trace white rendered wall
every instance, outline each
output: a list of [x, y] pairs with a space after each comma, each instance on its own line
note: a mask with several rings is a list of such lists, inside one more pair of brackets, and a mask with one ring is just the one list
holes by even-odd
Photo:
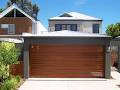
[[55, 31], [55, 24], [77, 24], [77, 30], [81, 32], [85, 32], [92, 33], [93, 31], [92, 26], [93, 28], [93, 24], [99, 24], [100, 26], [100, 30], [99, 28], [100, 31], [98, 32], [102, 33], [102, 21], [59, 21], [55, 20], [57, 21], [49, 21], [49, 25], [48, 30], [51, 31]]

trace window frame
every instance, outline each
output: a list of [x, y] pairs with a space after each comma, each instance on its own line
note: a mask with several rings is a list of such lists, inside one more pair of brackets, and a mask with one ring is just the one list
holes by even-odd
[[[55, 24], [55, 31], [61, 31], [62, 27], [61, 24]], [[60, 28], [60, 30], [58, 30], [57, 26], [61, 27]]]
[[[2, 24], [0, 26], [1, 29], [8, 30], [9, 26], [9, 24]], [[7, 27], [5, 26], [7, 25]]]
[[[8, 33], [9, 34], [15, 34], [15, 24], [9, 24]], [[10, 26], [13, 26], [14, 30], [12, 30], [13, 32], [10, 31]]]
[[[77, 31], [77, 25], [78, 24], [59, 24], [55, 24], [55, 31], [67, 30], [71, 31]], [[76, 29], [76, 30], [73, 30], [72, 27], [74, 25], [75, 25]], [[61, 27], [60, 28], [60, 30], [57, 30], [57, 26]], [[64, 25], [65, 29], [63, 29], [63, 25]], [[70, 29], [68, 29], [69, 26]]]
[[[7, 34], [15, 34], [15, 24], [1, 24], [0, 27], [2, 29], [7, 30]], [[12, 28], [11, 30], [11, 26], [13, 26]], [[8, 26], [3, 26], [6, 25]], [[12, 29], [13, 29], [13, 30], [12, 31]]]
[[[78, 24], [71, 24], [71, 30], [69, 31], [77, 31], [77, 25]], [[73, 30], [73, 26], [75, 25], [75, 28], [76, 30]]]
[[[93, 33], [100, 33], [100, 24], [94, 24], [93, 23], [92, 28]], [[97, 30], [96, 28], [97, 26]]]

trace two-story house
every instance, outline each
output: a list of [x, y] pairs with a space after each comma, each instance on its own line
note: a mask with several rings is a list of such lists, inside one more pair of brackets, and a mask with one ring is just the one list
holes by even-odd
[[49, 19], [49, 31], [59, 31], [64, 30], [77, 31], [91, 33], [101, 33], [102, 31], [102, 19], [100, 19], [90, 16], [75, 12], [71, 12], [69, 13], [65, 13], [59, 16], [54, 17]]
[[0, 35], [22, 35], [24, 33], [28, 33], [37, 34], [42, 31], [47, 31], [43, 25], [42, 25], [40, 21], [36, 20], [32, 17], [19, 8], [18, 9], [17, 5], [13, 4], [13, 5], [9, 7], [1, 13], [0, 14]]
[[[22, 10], [15, 5], [12, 5], [12, 6], [8, 8], [0, 14], [0, 39], [4, 36], [9, 36], [13, 36], [17, 38], [21, 38], [25, 41], [21, 43], [23, 44], [18, 44], [18, 47], [22, 48], [21, 49], [21, 55], [22, 53], [20, 60], [21, 60], [20, 64], [14, 66], [10, 68], [12, 74], [15, 75], [20, 75], [24, 77], [25, 79], [30, 78], [110, 78], [110, 64], [108, 48], [110, 41], [111, 38], [105, 35], [95, 34], [92, 33], [97, 33], [101, 32], [101, 28], [102, 20], [96, 18], [81, 14], [73, 12], [69, 13], [66, 13], [57, 17], [56, 17], [49, 19], [49, 31], [51, 31], [51, 32], [48, 32], [47, 31], [41, 23], [30, 16]], [[70, 31], [81, 31], [79, 32], [68, 32]], [[69, 30], [64, 32], [60, 30]], [[59, 32], [52, 32], [52, 31], [61, 31]], [[82, 33], [80, 32], [90, 32], [88, 33]], [[24, 33], [31, 33], [25, 35]], [[7, 37], [6, 41], [9, 40]]]

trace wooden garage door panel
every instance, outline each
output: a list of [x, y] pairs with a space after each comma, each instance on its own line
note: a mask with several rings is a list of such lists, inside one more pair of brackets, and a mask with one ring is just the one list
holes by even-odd
[[[103, 54], [101, 52], [93, 51], [89, 52], [91, 51], [87, 52], [83, 51], [84, 52], [80, 51], [81, 52], [70, 50], [65, 50], [65, 52], [63, 48], [63, 51], [60, 51], [56, 49], [56, 51], [50, 51], [48, 50], [47, 52], [43, 51], [44, 52], [40, 51], [41, 52], [37, 51], [32, 51], [34, 54], [33, 55], [37, 52], [38, 53], [42, 53], [39, 55], [44, 56], [42, 55], [46, 56], [49, 55], [58, 56], [62, 55], [65, 56], [69, 55], [67, 56], [74, 55], [74, 53], [76, 53], [75, 56], [77, 56], [82, 55], [80, 56], [87, 54], [92, 55], [95, 54], [93, 55], [98, 55]], [[71, 51], [72, 51], [72, 52], [71, 53]], [[53, 53], [50, 53], [51, 52]], [[68, 52], [69, 52], [69, 53], [68, 54]], [[91, 57], [92, 57], [93, 56], [91, 56]]]
[[[67, 68], [63, 69], [65, 68], [61, 69], [62, 68], [58, 69], [59, 68], [55, 69], [54, 70], [55, 66], [54, 68], [50, 68], [48, 69], [44, 68], [38, 69], [37, 68], [33, 70], [31, 74], [34, 73], [35, 75], [35, 71], [38, 75], [39, 73], [48, 72], [55, 72], [53, 73], [62, 72], [71, 72], [71, 74], [77, 73], [78, 73], [82, 72], [80, 73], [88, 72], [86, 73], [95, 72], [103, 72], [105, 70], [100, 69], [102, 70], [98, 69], [95, 69], [97, 70], [93, 69], [89, 68], [90, 69], [84, 68], [75, 68], [74, 69], [72, 68], [73, 69], [69, 68], [65, 69]], [[39, 71], [40, 69], [40, 72], [37, 71]], [[42, 69], [43, 70], [41, 70], [41, 69]], [[73, 72], [74, 72], [75, 73], [73, 73]]]
[[[81, 51], [88, 50], [89, 49], [91, 53], [91, 49], [93, 51], [103, 51], [103, 47], [102, 49], [101, 45], [90, 45], [92, 46], [88, 45], [90, 46], [87, 45], [89, 47], [86, 47], [86, 45], [84, 45], [81, 47], [80, 48], [81, 45], [67, 45], [67, 49], [65, 45], [32, 45], [31, 48], [35, 48], [38, 50], [38, 49], [42, 49], [43, 51], [47, 51], [47, 50], [51, 51], [56, 51], [56, 49], [59, 50], [63, 49], [66, 50], [71, 50], [69, 51], [73, 50], [77, 50], [76, 51], [80, 50]], [[43, 49], [46, 48], [48, 49], [46, 50]], [[34, 50], [36, 49], [32, 49]], [[74, 47], [75, 46], [77, 47]], [[73, 47], [75, 48], [72, 48]], [[79, 48], [78, 49], [78, 47], [79, 47]], [[93, 50], [93, 48], [94, 48], [94, 49]]]
[[[66, 61], [65, 63], [61, 62], [59, 63], [59, 62], [54, 62], [52, 63], [50, 62], [50, 63], [32, 63], [31, 65], [36, 65], [36, 66], [33, 66], [33, 67], [39, 67], [39, 64], [40, 66], [58, 66], [59, 68], [60, 66], [62, 67], [67, 65], [67, 66], [72, 66], [72, 67], [80, 67], [80, 66], [84, 66], [84, 65], [92, 66], [95, 65], [95, 66], [103, 65], [105, 63], [97, 62], [97, 63], [96, 62], [93, 62], [93, 63], [85, 63], [85, 62], [80, 62], [80, 64], [79, 63], [75, 64], [71, 62], [68, 63]], [[51, 63], [51, 64], [50, 63]], [[32, 66], [31, 67], [32, 67]]]
[[84, 45], [32, 45], [30, 48], [30, 77], [36, 77], [53, 78], [51, 77], [58, 78], [73, 78], [92, 77], [104, 77], [104, 46], [92, 45], [88, 46]]
[[[55, 56], [60, 55], [67, 56], [65, 55], [72, 56], [70, 55], [75, 56], [79, 55], [77, 56], [81, 55], [82, 56], [86, 54], [89, 54], [89, 57], [91, 55], [92, 57], [93, 53], [95, 55], [104, 54], [102, 53], [103, 49], [101, 46], [98, 46], [97, 48], [93, 46], [89, 46], [89, 47], [84, 46], [80, 47], [77, 45], [75, 47], [70, 45], [71, 46], [67, 46], [67, 48], [63, 45], [57, 45], [57, 47], [54, 47], [54, 45], [47, 46], [45, 45], [46, 46], [41, 45], [39, 46], [32, 46], [33, 50], [32, 48], [32, 52], [35, 52], [35, 53], [32, 54], [36, 54], [36, 52], [41, 53], [41, 54], [38, 55], [47, 55], [51, 56], [51, 55]], [[46, 48], [48, 49], [45, 49]], [[50, 53], [51, 52], [53, 53]]]

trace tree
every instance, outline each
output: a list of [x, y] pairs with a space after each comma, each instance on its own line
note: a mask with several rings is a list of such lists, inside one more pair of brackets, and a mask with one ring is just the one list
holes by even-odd
[[20, 0], [9, 0], [7, 3], [7, 7], [9, 7], [13, 4], [18, 4], [16, 3]]
[[36, 19], [37, 19], [38, 11], [39, 13], [39, 8], [36, 4], [32, 4], [30, 1], [26, 0], [9, 0], [7, 3], [7, 7], [12, 6], [10, 5], [15, 4], [24, 11], [31, 16]]
[[18, 63], [18, 59], [20, 54], [19, 49], [16, 48], [14, 43], [2, 42], [0, 44], [0, 80], [2, 80], [8, 77], [9, 75], [10, 70], [9, 72], [9, 66], [13, 64], [17, 64]]
[[120, 36], [120, 23], [115, 23], [117, 24], [112, 24], [107, 26], [106, 34], [112, 36], [113, 38], [119, 36]]
[[3, 8], [0, 8], [0, 13], [1, 13], [5, 10]]
[[36, 20], [37, 18], [37, 16], [39, 11], [39, 7], [35, 4], [33, 6], [33, 16]]

